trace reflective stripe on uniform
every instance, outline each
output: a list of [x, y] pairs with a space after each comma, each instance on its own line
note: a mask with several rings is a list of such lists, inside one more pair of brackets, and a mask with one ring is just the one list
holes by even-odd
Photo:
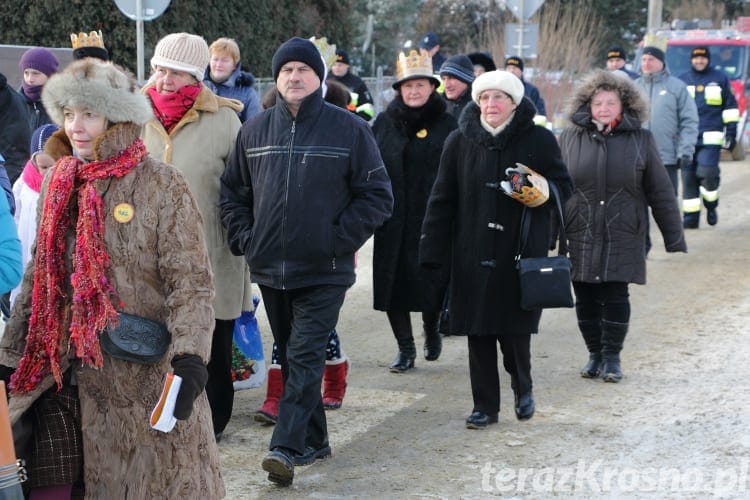
[[706, 104], [714, 106], [720, 106], [722, 103], [722, 90], [720, 86], [716, 85], [707, 85], [704, 90], [704, 97]]
[[722, 115], [722, 120], [724, 124], [730, 123], [734, 123], [739, 122], [740, 118], [740, 112], [738, 108], [732, 108], [723, 110]]
[[533, 119], [534, 124], [539, 126], [546, 127], [547, 125], [547, 120], [546, 116], [542, 115], [535, 115]]
[[702, 135], [702, 141], [703, 145], [715, 145], [722, 146], [724, 139], [724, 133], [721, 131], [705, 131]]
[[[707, 202], [716, 202], [719, 198], [719, 191], [718, 189], [711, 191], [706, 190], [703, 186], [699, 186], [700, 193], [703, 199]], [[683, 204], [684, 207], [684, 201]]]
[[372, 103], [366, 103], [365, 104], [358, 106], [355, 111], [358, 113], [363, 113], [371, 118], [374, 117], [375, 113], [375, 109]]
[[686, 87], [688, 92], [692, 98], [695, 98], [695, 86], [693, 85], [689, 85]]
[[682, 209], [684, 213], [691, 213], [700, 212], [701, 208], [701, 198], [692, 198], [690, 199], [683, 199], [682, 205]]

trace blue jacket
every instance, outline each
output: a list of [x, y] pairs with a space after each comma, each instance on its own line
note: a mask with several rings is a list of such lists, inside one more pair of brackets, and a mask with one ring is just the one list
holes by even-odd
[[11, 215], [15, 214], [15, 201], [13, 192], [12, 188], [12, 184], [10, 180], [6, 169], [4, 165], [4, 159], [1, 153], [0, 155], [0, 186], [7, 200]]
[[291, 289], [322, 285], [350, 285], [354, 283], [354, 254], [391, 215], [393, 204], [391, 183], [369, 124], [348, 111], [324, 102], [321, 88], [304, 99], [296, 116], [292, 115], [279, 94], [275, 106], [261, 112], [242, 126], [233, 153], [221, 178], [221, 216], [232, 252], [247, 257], [253, 283], [279, 289]]
[[261, 105], [259, 96], [254, 86], [255, 80], [254, 76], [249, 72], [242, 72], [239, 63], [228, 79], [221, 83], [215, 83], [210, 77], [210, 69], [206, 70], [203, 83], [217, 95], [238, 100], [244, 105], [243, 109], [238, 114], [241, 122], [243, 123], [261, 111]]
[[546, 110], [545, 103], [537, 87], [523, 79], [522, 78], [522, 82], [524, 86], [524, 94], [535, 106], [537, 111], [537, 115], [541, 115], [546, 116]]
[[21, 279], [22, 275], [22, 270], [21, 244], [17, 234], [16, 227], [5, 196], [0, 196], [0, 294], [4, 294], [17, 286]]
[[[709, 131], [722, 132], [726, 130], [725, 137], [736, 138], [737, 126], [740, 116], [739, 109], [731, 88], [730, 80], [723, 71], [708, 66], [704, 71], [699, 72], [692, 69], [679, 77], [687, 84], [688, 92], [694, 97], [699, 117], [698, 145], [712, 145], [704, 143], [703, 133]], [[715, 97], [707, 96], [707, 91], [715, 88]], [[717, 147], [722, 144], [712, 144]]]

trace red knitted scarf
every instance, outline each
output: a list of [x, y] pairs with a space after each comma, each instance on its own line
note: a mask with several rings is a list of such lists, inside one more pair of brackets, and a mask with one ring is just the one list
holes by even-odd
[[194, 104], [201, 90], [202, 86], [202, 82], [197, 82], [196, 84], [186, 85], [173, 92], [165, 94], [159, 94], [155, 87], [150, 87], [147, 91], [152, 103], [152, 108], [156, 117], [162, 124], [167, 132], [171, 132], [174, 127]]
[[[56, 162], [44, 202], [38, 233], [32, 294], [32, 305], [25, 351], [11, 380], [11, 390], [20, 393], [32, 391], [51, 371], [60, 390], [62, 383], [59, 355], [64, 348], [64, 328], [68, 306], [70, 310], [70, 337], [67, 349], [73, 346], [83, 365], [103, 367], [103, 359], [97, 336], [109, 322], [117, 323], [117, 314], [112, 302], [117, 296], [108, 278], [110, 260], [104, 239], [104, 227], [103, 200], [95, 188], [94, 181], [111, 177], [123, 177], [142, 161], [147, 152], [142, 139], [138, 139], [122, 152], [105, 160], [86, 163], [72, 156], [65, 156]], [[75, 231], [75, 242], [70, 279], [73, 291], [72, 299], [67, 296], [66, 235], [71, 223], [72, 197], [77, 194], [77, 219]]]

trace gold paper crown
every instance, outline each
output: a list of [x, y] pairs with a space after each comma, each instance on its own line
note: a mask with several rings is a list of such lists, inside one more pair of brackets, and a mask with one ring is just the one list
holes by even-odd
[[434, 77], [431, 57], [426, 50], [420, 48], [420, 53], [412, 49], [407, 57], [402, 51], [399, 55], [396, 65], [396, 75], [397, 81], [413, 77], [423, 77], [430, 78]]
[[309, 39], [316, 47], [320, 53], [324, 60], [327, 68], [330, 68], [336, 61], [336, 44], [329, 44], [326, 37], [321, 38], [317, 39], [314, 36]]
[[70, 35], [73, 50], [84, 47], [96, 47], [105, 49], [101, 30], [97, 31], [92, 31], [88, 34], [81, 32], [77, 34], [72, 33]]

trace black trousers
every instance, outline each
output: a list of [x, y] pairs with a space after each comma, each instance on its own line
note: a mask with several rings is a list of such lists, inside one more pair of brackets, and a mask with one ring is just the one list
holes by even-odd
[[208, 376], [206, 391], [212, 414], [212, 419], [215, 433], [223, 432], [231, 417], [233, 409], [234, 389], [231, 375], [232, 353], [233, 334], [234, 320], [224, 320], [216, 319], [213, 333], [210, 360], [207, 366]]
[[323, 285], [290, 290], [280, 290], [260, 285], [269, 322], [278, 350], [284, 383], [284, 392], [280, 401], [278, 419], [274, 429], [269, 448], [283, 447], [302, 454], [306, 446], [321, 448], [328, 443], [327, 424], [321, 394], [321, 387], [329, 335], [336, 325], [347, 287], [334, 285]]
[[530, 354], [530, 334], [523, 335], [491, 336], [468, 336], [470, 378], [474, 405], [473, 411], [478, 411], [493, 416], [498, 414], [500, 409], [500, 383], [498, 367], [498, 354], [496, 343], [499, 343], [503, 358], [503, 365], [506, 371], [511, 377], [511, 386], [518, 395], [522, 395], [532, 390]]
[[588, 283], [574, 281], [573, 286], [576, 297], [575, 309], [578, 321], [607, 321], [621, 323], [629, 323], [630, 309], [628, 283], [624, 282], [616, 282]]

